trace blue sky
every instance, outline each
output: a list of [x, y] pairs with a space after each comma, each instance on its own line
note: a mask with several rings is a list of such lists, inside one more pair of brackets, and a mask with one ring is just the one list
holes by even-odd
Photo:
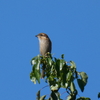
[[[93, 100], [97, 100], [97, 95], [99, 91], [100, 93], [100, 64], [99, 66], [100, 58], [100, 0], [0, 0], [0, 81], [0, 100], [35, 100], [36, 96], [36, 92], [43, 87], [48, 85], [44, 83], [44, 80], [41, 81], [41, 85], [38, 84], [34, 85], [30, 80], [29, 75], [31, 71], [31, 66], [30, 61], [33, 57], [38, 55], [39, 53], [38, 39], [34, 36], [41, 32], [47, 33], [52, 41], [53, 46], [52, 53], [55, 57], [60, 58], [60, 54], [65, 54], [65, 58], [66, 62], [71, 60], [75, 62], [77, 66], [77, 70], [80, 72], [83, 71], [87, 73], [89, 77], [87, 87], [86, 85], [85, 90], [82, 94], [78, 87], [79, 94], [80, 96], [89, 97]], [[49, 94], [49, 88], [46, 88], [42, 90], [42, 95]], [[66, 94], [63, 96], [66, 97]]]

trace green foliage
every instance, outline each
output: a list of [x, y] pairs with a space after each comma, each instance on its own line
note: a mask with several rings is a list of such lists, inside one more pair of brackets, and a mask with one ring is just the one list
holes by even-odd
[[[32, 72], [30, 74], [30, 78], [33, 83], [36, 84], [36, 82], [40, 83], [42, 69], [46, 70], [45, 71], [45, 81], [49, 84], [51, 92], [51, 94], [49, 98], [50, 99], [45, 99], [46, 95], [42, 96], [40, 96], [40, 91], [38, 91], [37, 96], [37, 100], [63, 100], [60, 98], [59, 89], [61, 88], [65, 88], [67, 95], [68, 93], [67, 100], [76, 100], [76, 95], [77, 97], [78, 92], [75, 86], [75, 85], [74, 81], [77, 80], [78, 84], [79, 87], [82, 92], [84, 91], [84, 88], [87, 83], [88, 77], [86, 73], [82, 72], [80, 72], [76, 71], [76, 66], [74, 62], [73, 61], [67, 62], [64, 60], [64, 55], [61, 55], [61, 59], [57, 59], [57, 58], [51, 56], [51, 54], [47, 54], [49, 55], [45, 57], [41, 56], [37, 56], [35, 57], [31, 60], [32, 68]], [[80, 98], [77, 99], [78, 100], [90, 100], [90, 99], [82, 97]]]

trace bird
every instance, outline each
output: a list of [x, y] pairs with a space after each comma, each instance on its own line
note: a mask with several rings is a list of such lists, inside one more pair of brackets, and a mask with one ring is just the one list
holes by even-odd
[[[40, 33], [37, 35], [35, 36], [37, 37], [39, 41], [39, 45], [40, 53], [42, 56], [46, 57], [48, 52], [51, 53], [52, 45], [52, 43], [48, 35], [44, 33]], [[41, 78], [44, 78], [45, 76], [45, 67], [42, 68]]]
[[48, 35], [44, 33], [40, 33], [37, 35], [35, 36], [38, 37], [39, 41], [39, 45], [40, 53], [42, 56], [45, 56], [48, 52], [51, 53], [52, 45], [52, 43]]

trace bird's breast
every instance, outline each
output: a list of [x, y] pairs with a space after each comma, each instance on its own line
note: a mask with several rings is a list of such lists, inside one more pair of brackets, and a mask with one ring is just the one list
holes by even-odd
[[49, 40], [44, 40], [40, 39], [39, 42], [40, 47], [40, 51], [41, 55], [44, 55], [48, 52], [52, 53], [51, 52], [51, 44]]

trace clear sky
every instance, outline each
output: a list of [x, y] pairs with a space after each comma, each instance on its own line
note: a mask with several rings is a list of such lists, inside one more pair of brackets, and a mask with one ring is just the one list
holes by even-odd
[[[36, 92], [43, 87], [48, 85], [44, 83], [44, 80], [42, 80], [40, 85], [38, 84], [34, 85], [30, 80], [29, 75], [31, 71], [31, 66], [30, 62], [33, 57], [38, 55], [39, 54], [39, 50], [38, 39], [34, 36], [41, 32], [47, 33], [52, 41], [53, 46], [52, 49], [52, 54], [59, 59], [61, 54], [65, 54], [65, 58], [66, 62], [71, 60], [75, 62], [77, 66], [77, 70], [80, 72], [83, 71], [87, 73], [89, 77], [87, 87], [86, 85], [85, 90], [83, 93], [77, 88], [80, 96], [89, 97], [93, 100], [98, 100], [97, 95], [99, 91], [100, 93], [100, 64], [99, 66], [100, 60], [100, 0], [0, 0], [0, 100], [35, 100], [36, 96]], [[43, 89], [42, 91], [42, 95], [49, 94], [48, 86], [47, 88]], [[64, 93], [64, 97], [68, 96]]]

